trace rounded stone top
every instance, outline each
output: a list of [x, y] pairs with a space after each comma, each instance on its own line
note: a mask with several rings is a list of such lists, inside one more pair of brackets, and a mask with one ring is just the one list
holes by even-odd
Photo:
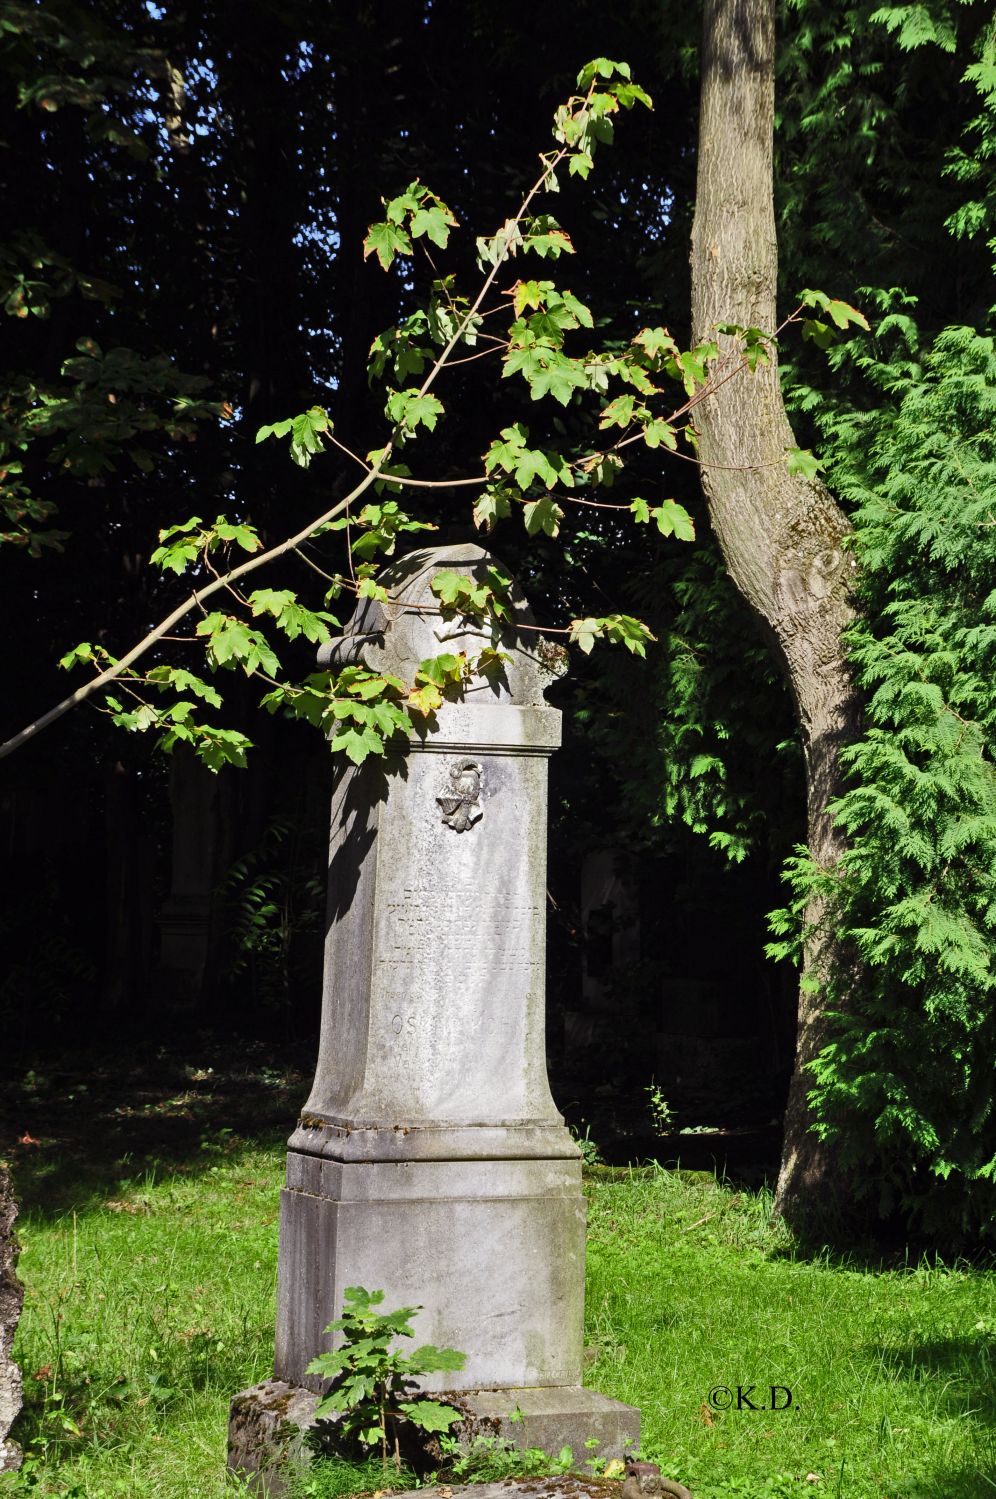
[[491, 646], [508, 658], [486, 677], [476, 674], [462, 692], [467, 704], [505, 702], [520, 706], [542, 705], [544, 692], [565, 670], [566, 652], [537, 632], [530, 606], [513, 578], [509, 591], [513, 619], [501, 628], [496, 639], [491, 627], [444, 609], [430, 587], [439, 572], [451, 572], [486, 583], [489, 568], [496, 567], [507, 577], [508, 569], [482, 546], [467, 543], [414, 550], [384, 569], [377, 580], [387, 591], [389, 600], [361, 599], [343, 634], [319, 649], [319, 665], [336, 668], [359, 663], [373, 671], [390, 673], [412, 684], [420, 662], [432, 656], [462, 653], [472, 659]]

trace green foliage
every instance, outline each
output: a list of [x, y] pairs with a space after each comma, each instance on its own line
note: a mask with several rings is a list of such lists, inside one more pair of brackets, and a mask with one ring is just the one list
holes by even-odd
[[823, 465], [811, 452], [795, 447], [786, 449], [787, 471], [790, 476], [811, 480], [816, 479]]
[[939, 46], [943, 51], [952, 52], [956, 49], [954, 28], [940, 6], [933, 15], [930, 8], [922, 3], [906, 5], [892, 5], [881, 7], [872, 13], [870, 20], [881, 25], [889, 32], [895, 34], [899, 47], [908, 51], [930, 44]]
[[589, 1167], [605, 1164], [598, 1144], [590, 1135], [590, 1125], [586, 1124], [584, 1135], [572, 1127], [570, 1131], [572, 1141], [578, 1149], [583, 1164]]
[[370, 1457], [360, 1460], [351, 1460], [341, 1457], [326, 1457], [309, 1462], [306, 1466], [294, 1466], [287, 1472], [289, 1499], [353, 1499], [357, 1495], [412, 1490], [418, 1486], [418, 1476], [402, 1462], [400, 1469], [385, 1469], [378, 1458]]
[[832, 299], [823, 292], [804, 289], [800, 297], [800, 306], [805, 309], [814, 309], [824, 314], [823, 318], [806, 317], [802, 319], [801, 329], [803, 338], [812, 340], [819, 348], [826, 349], [837, 340], [839, 333], [853, 324], [869, 332], [870, 326], [865, 315], [849, 304], [840, 300]]
[[[373, 502], [364, 505], [358, 515], [331, 521], [321, 529], [331, 531], [351, 529], [357, 533], [351, 544], [352, 555], [368, 561], [381, 553], [386, 557], [393, 556], [399, 538], [405, 534], [434, 529], [430, 524], [411, 518], [395, 500], [385, 500], [379, 503]], [[378, 462], [383, 455], [375, 453], [368, 455], [370, 462]], [[397, 464], [389, 472], [408, 472], [403, 466]], [[373, 575], [362, 571], [357, 576], [368, 579]], [[360, 596], [376, 596], [372, 591], [365, 594], [361, 587]], [[346, 583], [343, 578], [339, 585], [339, 592]]]
[[555, 118], [555, 138], [566, 146], [572, 148], [568, 161], [569, 173], [587, 179], [593, 167], [594, 154], [599, 144], [610, 144], [614, 138], [613, 115], [621, 108], [629, 110], [636, 102], [652, 109], [652, 101], [643, 89], [632, 83], [630, 65], [600, 57], [586, 64], [577, 75], [577, 86], [583, 93], [583, 97], [576, 96], [558, 109]]
[[[851, 1185], [868, 1201], [949, 1243], [991, 1235], [995, 1135], [986, 1095], [992, 1092], [989, 949], [992, 727], [985, 652], [991, 567], [987, 507], [991, 507], [991, 378], [994, 104], [992, 7], [937, 0], [915, 5], [824, 5], [821, 0], [794, 0], [797, 44], [780, 53], [780, 252], [799, 280], [848, 287], [861, 273], [860, 306], [875, 310], [875, 337], [829, 353], [830, 382], [810, 371], [811, 348], [801, 353], [788, 389], [800, 425], [809, 427], [830, 484], [853, 513], [862, 623], [851, 642], [853, 667], [866, 701], [861, 737], [849, 757], [850, 788], [839, 809], [852, 847], [835, 880], [826, 878], [800, 850], [787, 866], [792, 908], [776, 915], [774, 952], [798, 951], [809, 897], [844, 942], [820, 1002], [840, 1015], [814, 1071], [816, 1115], [851, 1167]], [[833, 323], [815, 303], [818, 321]]]
[[452, 1406], [414, 1394], [413, 1380], [424, 1374], [462, 1369], [467, 1355], [453, 1349], [424, 1344], [406, 1356], [394, 1346], [397, 1339], [414, 1337], [409, 1321], [420, 1307], [404, 1307], [388, 1313], [375, 1310], [384, 1300], [384, 1291], [367, 1292], [362, 1286], [345, 1288], [343, 1314], [324, 1330], [328, 1333], [342, 1333], [341, 1347], [319, 1355], [308, 1365], [308, 1372], [336, 1381], [315, 1409], [318, 1417], [341, 1412], [343, 1436], [366, 1448], [379, 1447], [382, 1463], [386, 1466], [389, 1441], [400, 1466], [397, 1422], [402, 1419], [426, 1434], [447, 1432], [460, 1415]]
[[674, 536], [681, 540], [690, 541], [695, 539], [694, 522], [684, 507], [672, 499], [665, 500], [660, 505], [650, 506], [644, 499], [638, 498], [631, 501], [631, 508], [637, 521], [641, 523], [647, 523], [652, 519], [663, 536]]
[[9, 239], [0, 245], [0, 297], [6, 314], [22, 319], [33, 317], [44, 319], [49, 318], [54, 303], [78, 289], [87, 300], [107, 302], [119, 294], [115, 287], [78, 269], [63, 255], [54, 250], [32, 229], [23, 229], [13, 233]]
[[634, 565], [630, 587], [635, 608], [651, 610], [657, 642], [647, 661], [606, 662], [578, 692], [578, 729], [593, 753], [616, 765], [621, 732], [627, 737], [627, 769], [619, 811], [629, 842], [659, 845], [673, 823], [684, 824], [734, 864], [753, 854], [780, 859], [800, 834], [799, 812], [805, 797], [800, 751], [787, 688], [746, 607], [730, 581], [716, 547], [707, 534], [690, 555], [664, 553], [641, 571]]
[[996, 267], [996, 183], [992, 166], [996, 158], [996, 22], [992, 22], [979, 33], [975, 46], [977, 60], [966, 68], [962, 81], [972, 85], [977, 96], [979, 111], [966, 125], [962, 142], [950, 147], [947, 154], [946, 173], [970, 193], [946, 219], [946, 227], [958, 238], [970, 239], [987, 235], [986, 243]]
[[[18, 1221], [23, 1248], [19, 1274], [29, 1280], [27, 1311], [19, 1326], [27, 1402], [19, 1433], [28, 1455], [23, 1474], [4, 1476], [4, 1492], [39, 1496], [53, 1493], [85, 1499], [111, 1499], [140, 1492], [151, 1483], [172, 1499], [191, 1493], [221, 1495], [230, 1491], [210, 1438], [230, 1392], [266, 1375], [270, 1312], [247, 1270], [270, 1257], [271, 1230], [263, 1225], [275, 1183], [267, 1153], [237, 1150], [209, 1167], [207, 1160], [192, 1161], [189, 1180], [167, 1168], [147, 1171], [133, 1160], [103, 1179], [76, 1170], [71, 1191], [77, 1217], [37, 1206], [45, 1191], [36, 1180], [24, 1193], [36, 1205]], [[241, 1215], [241, 1229], [233, 1232], [233, 1210]]]
[[498, 1483], [510, 1480], [565, 1475], [575, 1467], [572, 1447], [564, 1444], [555, 1458], [540, 1448], [519, 1449], [503, 1438], [477, 1436], [468, 1444], [461, 1444], [455, 1438], [443, 1437], [440, 1444], [445, 1460], [445, 1476], [463, 1483]]
[[206, 558], [221, 549], [225, 549], [233, 543], [250, 554], [260, 549], [261, 543], [256, 531], [249, 524], [232, 524], [220, 515], [211, 527], [205, 527], [199, 517], [192, 517], [187, 521], [159, 530], [160, 546], [151, 553], [150, 561], [161, 569], [180, 574], [200, 557]]
[[415, 387], [403, 391], [393, 390], [389, 392], [386, 410], [391, 421], [409, 435], [414, 434], [417, 427], [424, 426], [429, 432], [434, 431], [439, 418], [444, 412], [443, 404], [438, 398], [430, 394], [424, 394]]
[[468, 620], [481, 619], [508, 620], [511, 616], [511, 605], [509, 597], [510, 579], [494, 566], [486, 568], [486, 581], [477, 581], [470, 577], [444, 570], [437, 573], [430, 584], [431, 591], [439, 599], [443, 615], [461, 615]]
[[302, 636], [314, 645], [326, 642], [330, 639], [329, 626], [335, 626], [339, 623], [332, 615], [324, 611], [313, 611], [303, 605], [292, 590], [287, 589], [277, 590], [264, 588], [255, 590], [250, 594], [247, 601], [253, 614], [257, 616], [265, 614], [273, 617], [277, 625], [291, 641]]
[[622, 643], [630, 653], [642, 657], [646, 656], [646, 645], [654, 638], [646, 625], [639, 620], [627, 615], [615, 614], [599, 618], [589, 617], [571, 622], [569, 639], [586, 654], [590, 653], [597, 639], [604, 638], [613, 643]]
[[[166, 356], [142, 356], [122, 347], [104, 351], [92, 337], [76, 340], [77, 355], [62, 362], [60, 380], [36, 379], [23, 375], [6, 379], [0, 394], [0, 541], [22, 547], [35, 555], [43, 548], [61, 549], [68, 533], [44, 525], [57, 510], [53, 502], [40, 496], [29, 479], [27, 466], [59, 470], [89, 481], [117, 472], [125, 461], [144, 474], [152, 471], [160, 457], [164, 436], [171, 444], [193, 437], [198, 422], [229, 415], [227, 406], [202, 399], [208, 380], [183, 373]], [[8, 293], [7, 312], [18, 317], [28, 304], [18, 301], [19, 292]], [[68, 273], [62, 293], [79, 281]], [[33, 259], [41, 259], [45, 252], [36, 251]]]
[[[511, 476], [519, 490], [527, 491], [538, 478], [549, 491], [559, 483], [572, 488], [574, 483], [572, 469], [562, 454], [552, 451], [527, 448], [529, 428], [519, 422], [501, 430], [500, 438], [493, 441], [484, 456], [484, 470], [490, 476], [496, 469]], [[510, 488], [499, 492], [508, 507], [513, 492]]]
[[231, 669], [240, 664], [248, 676], [259, 671], [270, 676], [280, 670], [280, 664], [264, 633], [251, 627], [237, 616], [216, 611], [206, 615], [196, 627], [196, 634], [208, 638], [208, 659], [213, 666]]
[[[0, 541], [37, 555], [48, 548], [61, 550], [69, 532], [50, 524], [58, 509], [51, 493], [58, 478], [68, 474], [94, 487], [107, 475], [133, 469], [149, 475], [195, 434], [198, 422], [232, 415], [227, 404], [205, 399], [209, 379], [184, 373], [170, 357], [117, 346], [104, 350], [91, 335], [81, 336], [121, 294], [121, 288], [81, 264], [31, 222], [6, 225], [0, 247], [0, 305], [13, 322], [5, 329], [6, 364], [0, 383]], [[17, 145], [8, 124], [3, 145], [9, 159], [25, 152], [25, 128], [58, 143], [63, 127], [69, 128], [77, 151], [90, 150], [85, 178], [94, 183], [93, 162], [108, 155], [144, 163], [149, 154], [147, 144], [125, 120], [136, 92], [169, 75], [171, 67], [162, 51], [142, 43], [129, 27], [110, 25], [88, 9], [58, 2], [42, 7], [8, 0], [0, 17], [0, 78], [4, 93], [21, 114]], [[53, 319], [49, 349], [43, 353], [32, 323]], [[76, 311], [74, 331], [66, 338], [66, 304]], [[65, 111], [77, 125], [51, 119]], [[80, 327], [79, 298], [88, 304]], [[36, 180], [45, 180], [51, 157]], [[73, 341], [76, 354], [63, 355]]]
[[312, 458], [324, 449], [323, 434], [332, 432], [332, 424], [325, 410], [316, 406], [299, 415], [259, 427], [255, 440], [257, 445], [271, 436], [278, 438], [290, 436], [290, 457], [299, 467], [306, 468], [310, 465]]
[[651, 1118], [655, 1134], [665, 1136], [673, 1129], [675, 1122], [675, 1116], [659, 1084], [653, 1081], [645, 1090], [648, 1101], [648, 1108]]
[[776, 914], [777, 956], [789, 950], [811, 897], [825, 903], [825, 922], [840, 934], [847, 957], [828, 979], [825, 1003], [837, 1014], [833, 1035], [813, 1068], [813, 1097], [822, 1133], [835, 1141], [859, 1194], [873, 1194], [884, 1212], [900, 1209], [934, 1236], [956, 1243], [991, 1234], [996, 1217], [996, 1112], [993, 1094], [996, 997], [996, 700], [992, 688], [996, 665], [996, 439], [996, 340], [967, 328], [949, 328], [923, 348], [908, 313], [890, 312], [878, 323], [875, 346], [840, 356], [841, 372], [855, 371], [887, 400], [869, 410], [824, 410], [822, 423], [832, 483], [853, 508], [862, 617], [851, 633], [851, 660], [865, 699], [865, 728], [859, 740], [843, 752], [852, 784], [833, 811], [847, 833], [848, 849], [836, 871], [822, 872], [803, 855], [788, 868], [795, 911]]
[[445, 249], [448, 243], [450, 227], [457, 227], [457, 221], [448, 207], [425, 186], [416, 180], [405, 191], [389, 201], [381, 199], [386, 211], [385, 220], [371, 226], [364, 242], [364, 259], [375, 254], [383, 270], [389, 269], [396, 257], [412, 255], [413, 241], [425, 235], [438, 248]]

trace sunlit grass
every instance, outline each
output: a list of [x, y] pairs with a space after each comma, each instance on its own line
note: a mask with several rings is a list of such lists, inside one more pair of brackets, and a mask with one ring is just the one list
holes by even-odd
[[[643, 1449], [701, 1496], [769, 1493], [824, 1493], [848, 1499], [977, 1499], [996, 1490], [996, 1276], [964, 1266], [913, 1265], [887, 1271], [793, 1255], [787, 1235], [769, 1226], [770, 1201], [765, 1193], [742, 1194], [709, 1182], [691, 1183], [661, 1172], [617, 1184], [599, 1184], [591, 1193], [588, 1262], [588, 1338], [600, 1350], [589, 1383], [643, 1409]], [[792, 1406], [784, 1411], [711, 1410], [708, 1393], [719, 1385], [735, 1390], [753, 1384], [752, 1402], [770, 1406], [772, 1384], [792, 1390]]]
[[278, 1195], [283, 1160], [276, 1151], [245, 1151], [190, 1178], [178, 1175], [124, 1184], [106, 1206], [46, 1222], [29, 1214], [19, 1227], [23, 1246], [20, 1271], [28, 1292], [17, 1344], [29, 1405], [22, 1438], [41, 1458], [52, 1492], [87, 1495], [155, 1493], [159, 1499], [187, 1499], [241, 1492], [224, 1472], [227, 1407], [232, 1393], [271, 1374]]
[[[913, 1265], [887, 1271], [794, 1256], [786, 1235], [769, 1227], [766, 1195], [739, 1193], [711, 1181], [657, 1171], [589, 1182], [587, 1384], [642, 1407], [644, 1452], [704, 1499], [821, 1495], [842, 1499], [977, 1499], [996, 1492], [996, 1275], [974, 1267]], [[18, 1429], [33, 1461], [26, 1477], [1, 1480], [10, 1490], [87, 1498], [154, 1493], [158, 1499], [216, 1499], [242, 1491], [223, 1471], [230, 1395], [270, 1374], [281, 1151], [237, 1147], [196, 1175], [170, 1174], [123, 1182], [107, 1202], [50, 1218], [25, 1210], [21, 1272], [29, 1292], [16, 1350], [25, 1373], [28, 1408]], [[754, 1403], [769, 1402], [771, 1384], [791, 1388], [793, 1405], [787, 1411], [710, 1410], [710, 1389], [754, 1384]], [[317, 1493], [345, 1492], [330, 1474]]]

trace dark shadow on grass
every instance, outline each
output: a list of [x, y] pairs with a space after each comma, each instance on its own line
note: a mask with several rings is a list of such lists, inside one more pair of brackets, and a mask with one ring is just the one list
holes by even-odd
[[236, 1155], [249, 1144], [280, 1148], [291, 1132], [306, 1094], [314, 1057], [313, 1045], [275, 1050], [262, 1042], [211, 1041], [170, 1049], [70, 1054], [46, 1058], [34, 1068], [21, 1066], [0, 1070], [0, 1154], [10, 1162], [22, 1211], [56, 1217], [116, 1199], [120, 1187], [150, 1174], [195, 1176]]
[[668, 1169], [711, 1173], [737, 1190], [753, 1190], [773, 1186], [777, 1175], [781, 1146], [781, 1129], [777, 1126], [735, 1127], [663, 1136], [642, 1136], [616, 1140], [605, 1146], [602, 1152], [607, 1165], [619, 1166], [655, 1163]]
[[949, 1269], [961, 1265], [980, 1271], [996, 1271], [996, 1255], [990, 1242], [972, 1247], [964, 1245], [955, 1252], [910, 1233], [908, 1226], [899, 1218], [882, 1219], [870, 1211], [832, 1219], [825, 1214], [810, 1228], [804, 1223], [794, 1225], [792, 1246], [772, 1250], [772, 1257], [825, 1263], [828, 1268], [877, 1273], [885, 1272], [914, 1274], [923, 1269]]

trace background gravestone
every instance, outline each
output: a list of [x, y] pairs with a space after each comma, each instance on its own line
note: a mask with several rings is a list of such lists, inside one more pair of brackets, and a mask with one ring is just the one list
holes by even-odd
[[[579, 1154], [550, 1095], [545, 1058], [545, 948], [547, 759], [560, 742], [560, 713], [543, 702], [563, 655], [534, 632], [527, 606], [513, 588], [514, 620], [500, 646], [508, 656], [498, 676], [474, 679], [457, 702], [444, 703], [404, 755], [341, 770], [333, 796], [327, 944], [320, 1051], [314, 1086], [289, 1145], [286, 1189], [282, 1192], [275, 1373], [288, 1387], [323, 1388], [306, 1365], [332, 1342], [323, 1329], [339, 1314], [347, 1285], [385, 1290], [385, 1307], [418, 1304], [417, 1339], [465, 1351], [464, 1371], [427, 1377], [424, 1387], [461, 1390], [466, 1408], [527, 1445], [551, 1446], [595, 1436], [606, 1456], [639, 1439], [639, 1412], [581, 1388], [585, 1217]], [[492, 639], [464, 618], [444, 619], [430, 585], [437, 572], [451, 570], [483, 580], [494, 559], [471, 544], [412, 552], [382, 576], [390, 601], [361, 603], [344, 636], [324, 649], [323, 660], [336, 666], [356, 663], [412, 681], [421, 660], [445, 652], [476, 654]], [[506, 1418], [518, 1407], [526, 1420], [509, 1429]], [[239, 1396], [242, 1429], [248, 1407]]]

